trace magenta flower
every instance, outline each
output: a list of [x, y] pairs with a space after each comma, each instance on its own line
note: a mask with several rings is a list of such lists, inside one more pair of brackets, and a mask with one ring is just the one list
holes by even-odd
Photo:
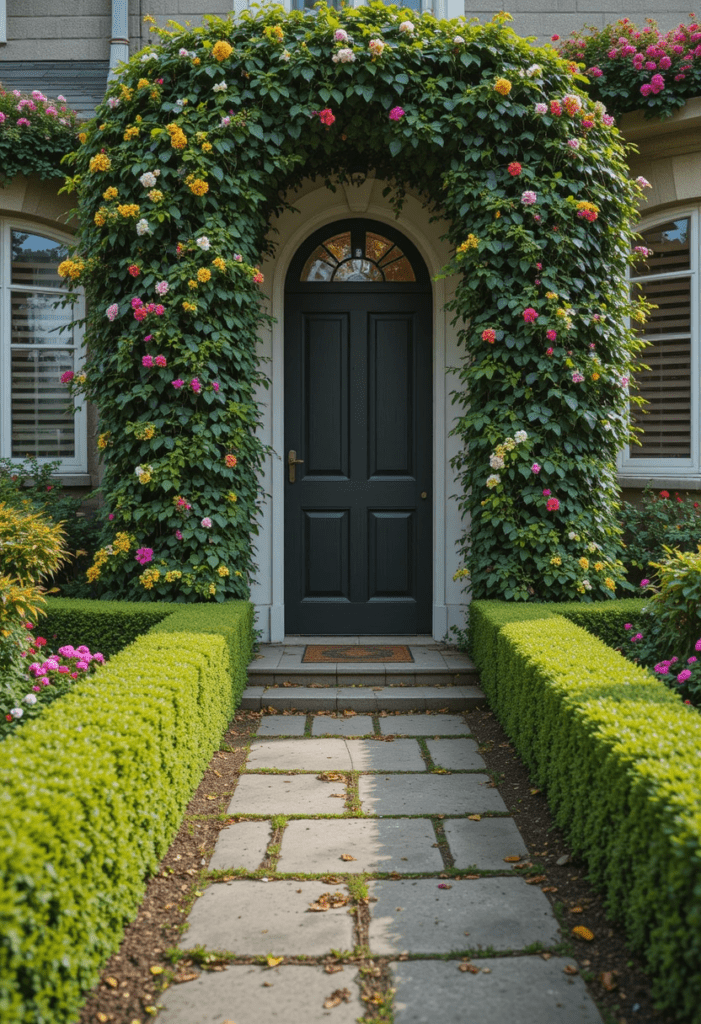
[[111, 321], [115, 320], [119, 313], [119, 307], [117, 303], [114, 303], [106, 309], [106, 314], [107, 318]]
[[142, 358], [142, 366], [148, 368], [152, 368], [154, 364], [153, 356], [149, 355], [144, 355]]
[[669, 673], [670, 664], [667, 660], [659, 663], [654, 666], [654, 671], [658, 674], [665, 675]]
[[537, 201], [537, 194], [533, 191], [527, 190], [522, 193], [521, 200], [522, 205], [534, 205]]
[[130, 303], [133, 310], [143, 305], [143, 300], [138, 297], [133, 297]]
[[183, 536], [182, 532], [178, 529], [176, 529], [174, 534], [176, 539], [178, 540], [182, 540]]
[[19, 118], [17, 121], [17, 126], [30, 126], [31, 122], [26, 118]]
[[211, 528], [212, 524], [212, 520], [208, 517], [204, 517], [201, 521], [201, 525], [202, 527], [207, 529]]
[[145, 565], [152, 561], [154, 553], [152, 548], [142, 547], [136, 551], [135, 560], [141, 565]]
[[527, 307], [523, 312], [523, 317], [525, 322], [530, 323], [535, 322], [539, 315], [535, 309], [531, 307]]
[[167, 360], [165, 356], [161, 355], [157, 355], [154, 361], [156, 366], [164, 369], [167, 365]]
[[643, 639], [643, 635], [640, 633], [638, 633], [631, 637], [631, 642], [633, 643], [637, 642], [642, 639]]
[[185, 381], [181, 379], [174, 379], [172, 382], [172, 386], [177, 390], [183, 387], [185, 383]]
[[701, 651], [701, 639], [698, 639], [695, 645], [695, 650], [697, 651]]
[[559, 510], [560, 506], [558, 498], [550, 497], [546, 503], [546, 507], [547, 511], [555, 511]]
[[158, 304], [149, 310], [155, 312], [156, 315], [160, 316], [164, 315], [165, 311], [165, 307], [161, 304]]
[[692, 656], [687, 659], [687, 664], [695, 663], [698, 659], [694, 656]]
[[554, 352], [554, 350], [552, 347], [548, 347], [550, 348], [547, 348], [546, 353], [547, 356], [553, 356]]
[[[647, 587], [649, 585], [650, 581], [649, 579], [643, 579], [640, 583], [640, 587], [643, 588]], [[697, 646], [696, 650], [701, 650], [701, 647]], [[698, 642], [701, 643], [701, 641]]]
[[629, 630], [632, 628], [632, 624], [630, 623], [624, 624], [624, 630]]
[[107, 518], [108, 518], [109, 521], [111, 521], [115, 518], [113, 513], [109, 513]]
[[389, 119], [393, 121], [399, 121], [405, 114], [404, 109], [399, 106], [394, 106], [389, 112]]
[[218, 393], [220, 389], [220, 385], [218, 381], [213, 381], [212, 384], [212, 389], [216, 392], [214, 393]]
[[60, 383], [65, 384], [70, 383], [73, 379], [75, 377], [75, 373], [70, 370], [63, 373], [60, 378]]
[[691, 677], [691, 670], [685, 669], [678, 674], [677, 679], [677, 683], [681, 684]]
[[577, 371], [572, 372], [572, 381], [575, 383], [580, 383], [585, 380], [584, 375]]
[[541, 469], [541, 467], [538, 463], [534, 463], [531, 467], [531, 471], [535, 474], [539, 473]]
[[551, 495], [551, 491], [548, 489], [543, 489], [542, 493], [544, 497], [545, 496], [548, 497]]
[[550, 329], [546, 332], [546, 336], [547, 340], [551, 341], [555, 341], [557, 337], [557, 333], [554, 329]]
[[193, 392], [198, 393], [202, 390], [202, 386], [198, 378], [196, 377], [190, 381], [190, 386]]

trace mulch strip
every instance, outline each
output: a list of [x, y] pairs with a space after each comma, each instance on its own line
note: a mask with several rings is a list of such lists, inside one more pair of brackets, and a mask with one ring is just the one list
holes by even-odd
[[408, 645], [386, 645], [371, 644], [367, 645], [307, 645], [302, 659], [302, 663], [412, 663], [414, 660]]

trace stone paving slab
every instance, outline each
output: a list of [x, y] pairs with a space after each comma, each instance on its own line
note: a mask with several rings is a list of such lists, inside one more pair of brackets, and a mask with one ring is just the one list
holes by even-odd
[[[304, 712], [320, 710], [336, 711], [337, 707], [337, 691], [335, 686], [317, 688], [305, 686], [287, 688], [281, 687], [270, 686], [262, 687], [257, 709], [270, 707], [280, 711], [293, 709]], [[248, 688], [244, 693], [244, 698], [248, 692]]]
[[324, 771], [324, 770], [349, 771], [353, 768], [352, 759], [347, 740], [339, 738], [309, 738], [302, 740], [290, 739], [252, 741], [246, 767], [247, 769], [270, 768], [285, 770]]
[[319, 780], [312, 775], [300, 775], [292, 776], [243, 774], [240, 778], [227, 811], [229, 815], [244, 814], [269, 815], [278, 814], [339, 814], [344, 812], [344, 801], [332, 798], [332, 793], [345, 791], [343, 783], [330, 784]]
[[458, 685], [441, 688], [424, 684], [430, 677], [421, 676], [421, 685], [407, 687], [393, 686], [376, 687], [367, 685], [349, 686], [323, 685], [318, 688], [310, 686], [283, 687], [272, 683], [284, 681], [271, 676], [265, 679], [265, 685], [250, 686], [243, 692], [241, 709], [254, 710], [271, 707], [279, 711], [294, 709], [303, 712], [311, 712], [319, 710], [338, 711], [349, 709], [357, 712], [376, 713], [382, 710], [394, 710], [403, 712], [448, 709], [456, 711], [482, 706], [485, 701], [484, 693], [475, 685]]
[[[196, 980], [171, 987], [158, 999], [164, 1008], [157, 1016], [158, 1024], [222, 1024], [225, 1020], [240, 1024], [328, 1024], [353, 1024], [364, 1011], [359, 995], [356, 969], [347, 965], [342, 972], [329, 976], [320, 967], [304, 966], [281, 966], [272, 970], [252, 965], [233, 965], [217, 973], [202, 972]], [[323, 1002], [338, 988], [348, 988], [352, 998], [329, 1011], [323, 1008]]]
[[242, 710], [260, 710], [262, 703], [262, 698], [265, 691], [265, 686], [250, 685], [242, 692], [241, 702], [239, 706]]
[[513, 868], [513, 864], [504, 861], [504, 857], [517, 855], [527, 857], [528, 851], [512, 818], [483, 818], [477, 822], [466, 819], [445, 821], [444, 825], [446, 837], [455, 862], [455, 867], [460, 870], [475, 866], [483, 870], [506, 870]]
[[459, 735], [469, 735], [470, 731], [461, 715], [443, 715], [406, 714], [399, 716], [392, 716], [380, 718], [380, 729], [383, 735], [391, 734], [421, 736]]
[[453, 770], [486, 770], [486, 764], [478, 752], [478, 745], [476, 741], [471, 739], [446, 739], [434, 740], [428, 739], [427, 744], [432, 760], [437, 767]]
[[209, 867], [211, 871], [242, 867], [251, 872], [257, 870], [265, 855], [271, 832], [270, 824], [266, 821], [254, 821], [252, 822], [239, 822], [224, 828], [219, 832]]
[[180, 949], [190, 949], [200, 945], [215, 950], [227, 950], [242, 955], [274, 954], [318, 956], [326, 954], [332, 949], [351, 949], [353, 945], [353, 919], [344, 907], [322, 913], [309, 912], [309, 906], [330, 886], [320, 881], [308, 882], [281, 880], [265, 883], [258, 880], [241, 880], [233, 882], [212, 884], [195, 902], [188, 918], [189, 926], [179, 943]]
[[349, 740], [348, 744], [354, 771], [426, 772], [426, 767], [418, 743], [413, 739], [400, 739], [389, 742], [374, 740]]
[[314, 719], [312, 725], [312, 736], [332, 735], [343, 736], [350, 736], [365, 735], [374, 733], [372, 718], [367, 715], [357, 715], [346, 718], [336, 718], [322, 715]]
[[[569, 958], [554, 958], [546, 962], [537, 956], [510, 958], [486, 958], [473, 961], [481, 970], [479, 974], [461, 973], [455, 961], [408, 961], [392, 965], [396, 997], [393, 1005], [395, 1024], [467, 1024], [505, 1024], [601, 1024], [602, 1019], [580, 976], [569, 977], [562, 972], [565, 966], [578, 966]], [[248, 1024], [245, 1019], [236, 1024]]]
[[361, 776], [359, 780], [359, 791], [362, 809], [365, 813], [379, 815], [431, 815], [440, 814], [459, 815], [491, 811], [506, 812], [507, 808], [496, 788], [488, 788], [489, 775], [474, 774], [445, 776], [429, 775], [419, 778], [415, 775]]
[[[430, 821], [419, 819], [394, 819], [375, 821], [359, 819], [344, 819], [339, 821], [323, 820], [293, 821], [288, 824], [283, 836], [278, 870], [283, 873], [302, 872], [443, 872], [443, 862]], [[341, 854], [350, 854], [356, 858], [353, 862], [342, 862]]]
[[261, 719], [256, 735], [259, 736], [303, 736], [306, 725], [306, 715], [268, 715]]
[[[396, 954], [406, 950], [412, 953], [447, 953], [467, 949], [492, 947], [497, 950], [520, 950], [536, 941], [549, 945], [557, 943], [560, 937], [557, 921], [546, 897], [539, 889], [528, 885], [520, 878], [495, 877], [472, 880], [441, 882], [437, 879], [380, 880], [367, 882], [369, 891], [378, 901], [370, 904], [369, 946], [374, 955]], [[439, 883], [450, 887], [440, 890]]]

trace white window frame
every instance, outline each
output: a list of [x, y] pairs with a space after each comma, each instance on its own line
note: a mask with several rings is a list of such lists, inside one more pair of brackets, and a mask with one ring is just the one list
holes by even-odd
[[[56, 293], [57, 297], [66, 293], [66, 289], [44, 286], [13, 285], [11, 281], [11, 232], [15, 230], [44, 237], [50, 240], [70, 245], [74, 241], [70, 235], [40, 224], [9, 218], [0, 218], [0, 456], [21, 464], [25, 456], [12, 456], [12, 386], [11, 363], [11, 291]], [[86, 474], [88, 469], [87, 434], [87, 408], [84, 400], [75, 415], [75, 454], [73, 458], [38, 457], [39, 464], [60, 461], [59, 476]], [[74, 335], [75, 354], [74, 368], [77, 373], [84, 364], [83, 331], [76, 328]], [[73, 318], [83, 319], [85, 308], [83, 290], [78, 288], [79, 298], [73, 309]], [[66, 402], [70, 402], [70, 395], [66, 387]]]
[[0, 0], [0, 45], [5, 45], [7, 42], [7, 27], [6, 0]]
[[[641, 486], [649, 482], [654, 486], [701, 486], [700, 438], [699, 421], [701, 381], [699, 375], [699, 351], [701, 344], [699, 333], [700, 316], [699, 259], [699, 207], [680, 207], [666, 210], [642, 219], [638, 228], [640, 234], [663, 223], [688, 217], [690, 221], [689, 268], [688, 275], [690, 279], [690, 415], [691, 419], [690, 454], [689, 458], [635, 458], [630, 455], [632, 445], [628, 445], [619, 453], [618, 460], [619, 485], [624, 486]], [[643, 279], [628, 277], [631, 286], [641, 280], [661, 281], [667, 277], [673, 279], [685, 276], [679, 271], [646, 275]], [[645, 363], [645, 349], [639, 357]]]

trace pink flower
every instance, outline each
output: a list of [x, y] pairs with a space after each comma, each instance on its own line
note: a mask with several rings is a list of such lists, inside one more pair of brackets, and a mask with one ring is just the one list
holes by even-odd
[[664, 90], [665, 86], [665, 82], [663, 76], [659, 74], [657, 74], [652, 77], [650, 84], [651, 90], [654, 94], [657, 94]]
[[17, 121], [17, 126], [27, 126], [27, 127], [31, 125], [31, 123], [28, 119], [24, 118], [19, 118]]
[[63, 372], [60, 378], [60, 381], [63, 385], [71, 382], [75, 376], [74, 372], [70, 370]]
[[[643, 588], [647, 587], [650, 583], [650, 579], [643, 579], [640, 583], [640, 587]], [[701, 647], [697, 645], [696, 649], [701, 651]], [[701, 644], [701, 641], [697, 642]]]
[[691, 677], [691, 670], [685, 669], [678, 674], [677, 679], [677, 683], [681, 684]]
[[519, 176], [522, 172], [522, 165], [517, 161], [513, 161], [508, 165], [507, 170], [509, 174], [514, 177]]
[[689, 664], [697, 662], [699, 660], [694, 656], [692, 656], [687, 659], [687, 664]]
[[629, 630], [632, 628], [632, 624], [630, 623], [624, 624], [624, 630]]
[[395, 106], [390, 110], [388, 115], [390, 120], [395, 121], [399, 121], [405, 114], [404, 109], [399, 106]]
[[196, 377], [191, 379], [190, 386], [194, 393], [198, 393], [202, 390], [202, 386], [198, 378]]
[[85, 661], [80, 661], [76, 662], [75, 668], [80, 671], [86, 671], [90, 665]]
[[220, 385], [218, 381], [213, 381], [211, 386], [215, 393], [218, 393], [220, 389]]
[[531, 467], [531, 471], [535, 474], [539, 473], [541, 469], [541, 466], [537, 463], [533, 463]]
[[615, 123], [615, 118], [608, 114], [602, 114], [602, 122], [608, 127], [612, 127]]
[[136, 296], [131, 299], [130, 306], [135, 309], [143, 305], [143, 300]]
[[119, 313], [119, 307], [117, 303], [114, 303], [106, 309], [106, 314], [107, 318], [111, 321], [115, 320]]
[[107, 518], [110, 521], [114, 520], [115, 517], [113, 513], [109, 513]]
[[568, 140], [567, 144], [571, 149], [575, 150], [579, 149], [580, 143], [578, 139], [573, 138]]
[[156, 293], [160, 296], [165, 296], [169, 290], [169, 284], [165, 279], [156, 283], [155, 288]]
[[167, 360], [165, 356], [161, 355], [157, 355], [154, 361], [156, 366], [164, 369], [167, 365]]
[[154, 553], [152, 548], [142, 547], [136, 551], [135, 560], [141, 565], [145, 565], [152, 561]]
[[211, 528], [212, 524], [212, 520], [208, 517], [204, 517], [201, 521], [201, 525], [202, 527], [207, 529]]
[[555, 511], [559, 510], [560, 506], [559, 500], [553, 497], [549, 497], [546, 506], [547, 511]]
[[523, 312], [523, 318], [525, 322], [530, 323], [535, 322], [539, 315], [535, 309], [531, 307], [527, 307]]
[[153, 357], [150, 355], [144, 355], [142, 358], [142, 366], [149, 368], [153, 367], [154, 363]]
[[337, 29], [334, 34], [334, 40], [337, 42], [348, 42], [348, 36], [346, 32], [342, 29]]
[[546, 349], [546, 355], [548, 356], [552, 356], [554, 353], [554, 349], [551, 347], [550, 347]]
[[149, 342], [152, 338], [153, 336], [150, 334], [144, 337], [144, 341], [145, 343]]
[[172, 386], [177, 390], [183, 387], [185, 383], [185, 381], [181, 379], [174, 379], [172, 382]]
[[142, 305], [134, 309], [133, 315], [136, 320], [140, 322], [144, 320], [147, 316], [149, 311], [146, 306]]
[[521, 200], [522, 205], [534, 205], [537, 201], [537, 194], [531, 190], [527, 190], [522, 193]]
[[558, 100], [552, 100], [549, 105], [550, 113], [555, 116], [561, 116], [562, 112], [562, 106]]
[[548, 111], [548, 106], [544, 103], [537, 103], [534, 108], [536, 114], [541, 115], [545, 115]]
[[642, 188], [652, 188], [651, 183], [647, 179], [642, 176], [638, 176], [635, 180], [638, 185]]
[[549, 329], [546, 333], [547, 340], [551, 341], [555, 341], [557, 337], [557, 332], [553, 329]]
[[586, 70], [586, 74], [590, 77], [594, 77], [595, 78], [603, 76], [603, 72], [598, 66], [594, 66]]
[[543, 489], [542, 493], [543, 495], [544, 496], [549, 497], [551, 494], [551, 490], [547, 489]]
[[183, 536], [182, 532], [178, 529], [176, 529], [174, 534], [176, 539], [178, 540], [182, 540]]
[[580, 383], [585, 380], [584, 375], [577, 371], [572, 372], [572, 381], [575, 383]]

